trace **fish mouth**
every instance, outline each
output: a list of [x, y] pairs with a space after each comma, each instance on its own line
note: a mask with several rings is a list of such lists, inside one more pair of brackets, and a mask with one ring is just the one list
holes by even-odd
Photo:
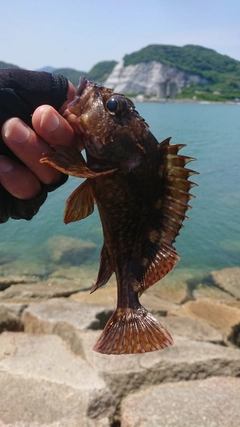
[[87, 84], [87, 79], [84, 77], [80, 77], [79, 81], [79, 85], [76, 92], [76, 95], [80, 97], [82, 94]]
[[89, 108], [89, 103], [93, 101], [93, 97], [94, 93], [93, 87], [88, 80], [84, 77], [80, 77], [78, 86], [75, 97], [72, 102], [68, 103], [67, 109], [72, 113], [79, 117]]

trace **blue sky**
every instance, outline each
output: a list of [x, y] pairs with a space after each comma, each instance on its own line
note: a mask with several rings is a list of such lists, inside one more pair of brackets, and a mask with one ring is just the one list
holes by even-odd
[[28, 69], [36, 69], [48, 65], [58, 68], [63, 67], [69, 67], [84, 71], [89, 71], [93, 65], [102, 60], [121, 60], [126, 53], [131, 53], [151, 44], [170, 44], [180, 46], [187, 44], [195, 44], [214, 49], [218, 52], [240, 60], [240, 0], [148, 0], [144, 1], [140, 0], [82, 0], [36, 0], [1, 0], [0, 27], [0, 60], [18, 65]]

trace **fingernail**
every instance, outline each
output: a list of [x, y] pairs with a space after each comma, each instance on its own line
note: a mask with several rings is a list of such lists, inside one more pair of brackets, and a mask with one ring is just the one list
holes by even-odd
[[7, 172], [11, 170], [12, 168], [12, 164], [10, 160], [6, 157], [4, 156], [0, 156], [0, 172]]
[[59, 120], [58, 116], [55, 114], [53, 112], [51, 107], [50, 107], [46, 109], [45, 110], [42, 115], [40, 123], [40, 127], [45, 131], [50, 132], [52, 132], [57, 129], [60, 123]]
[[23, 124], [18, 119], [12, 118], [9, 122], [4, 132], [4, 136], [14, 142], [21, 143], [27, 141], [30, 135], [30, 131], [29, 131], [28, 127]]

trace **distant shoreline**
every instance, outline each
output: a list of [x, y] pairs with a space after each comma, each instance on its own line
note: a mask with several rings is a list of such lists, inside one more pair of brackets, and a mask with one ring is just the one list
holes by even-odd
[[166, 99], [158, 98], [160, 99], [155, 98], [147, 99], [149, 98], [131, 97], [132, 96], [128, 97], [135, 103], [150, 103], [171, 104], [190, 104], [211, 105], [233, 105], [240, 106], [240, 102], [232, 101], [224, 101], [226, 102], [220, 101], [207, 101], [203, 100], [183, 99], [172, 99], [170, 98]]

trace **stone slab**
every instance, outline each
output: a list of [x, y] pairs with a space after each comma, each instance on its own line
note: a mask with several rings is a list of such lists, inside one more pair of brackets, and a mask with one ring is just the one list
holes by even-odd
[[220, 270], [211, 272], [211, 277], [214, 283], [222, 289], [227, 292], [231, 295], [240, 300], [240, 267], [235, 267], [233, 268], [227, 268]]
[[228, 377], [215, 377], [209, 379], [158, 385], [149, 388], [133, 394], [125, 398], [122, 403], [121, 410], [121, 427], [208, 427], [239, 427], [240, 413], [239, 397], [240, 395], [240, 379]]
[[12, 285], [0, 293], [0, 303], [6, 300], [13, 302], [28, 302], [32, 299], [45, 300], [50, 298], [63, 297], [67, 297], [73, 293], [77, 292], [82, 289], [83, 285], [80, 283], [73, 282], [68, 280], [55, 280], [54, 279], [44, 282], [21, 284]]
[[240, 309], [236, 307], [225, 304], [218, 301], [213, 301], [208, 298], [200, 299], [196, 301], [189, 301], [182, 305], [179, 309], [174, 311], [169, 314], [179, 316], [203, 320], [223, 334], [227, 339], [231, 334], [233, 328], [240, 323]]
[[103, 306], [86, 304], [63, 298], [55, 298], [39, 303], [34, 303], [30, 304], [23, 314], [22, 319], [24, 325], [24, 329], [27, 333], [36, 334], [52, 334], [59, 335], [69, 346], [76, 354], [83, 354], [82, 345], [82, 341], [79, 332], [85, 329], [99, 330], [103, 328], [112, 313], [112, 310], [108, 310]]
[[41, 426], [59, 422], [61, 426], [98, 426], [101, 420], [109, 427], [109, 419], [114, 409], [114, 403], [111, 395], [105, 383], [89, 365], [86, 361], [70, 352], [59, 337], [52, 335], [32, 336], [22, 333], [15, 333], [5, 332], [0, 337], [0, 419], [2, 423], [13, 425], [22, 422], [25, 427], [34, 425]]

